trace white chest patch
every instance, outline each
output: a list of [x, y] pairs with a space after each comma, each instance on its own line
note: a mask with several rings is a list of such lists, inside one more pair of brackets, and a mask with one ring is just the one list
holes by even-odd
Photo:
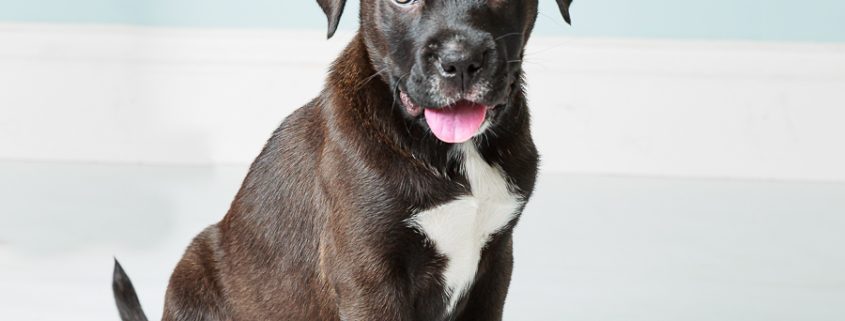
[[462, 294], [472, 285], [478, 266], [482, 249], [489, 240], [490, 236], [505, 227], [514, 217], [522, 202], [519, 197], [508, 190], [508, 183], [500, 169], [490, 166], [481, 156], [473, 144], [469, 141], [459, 147], [463, 154], [465, 174], [470, 184], [471, 194], [429, 210], [421, 212], [412, 217], [410, 224], [424, 233], [433, 244], [439, 253], [448, 259], [443, 276], [450, 300], [447, 311], [451, 313]]

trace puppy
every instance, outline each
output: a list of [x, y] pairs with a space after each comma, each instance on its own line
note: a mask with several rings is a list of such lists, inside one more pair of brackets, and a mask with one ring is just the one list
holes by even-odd
[[[534, 187], [539, 157], [531, 137], [521, 69], [524, 50], [537, 16], [537, 0], [361, 0], [360, 30], [331, 68], [324, 92], [288, 117], [274, 133], [253, 164], [226, 217], [197, 236], [174, 271], [167, 291], [163, 320], [342, 320], [346, 321], [437, 320], [501, 320], [512, 269], [512, 231]], [[114, 277], [115, 294], [123, 320], [146, 320], [129, 279], [117, 264]], [[328, 37], [333, 36], [344, 8], [345, 0], [317, 0], [329, 20]], [[569, 22], [569, 0], [556, 0], [564, 19]]]

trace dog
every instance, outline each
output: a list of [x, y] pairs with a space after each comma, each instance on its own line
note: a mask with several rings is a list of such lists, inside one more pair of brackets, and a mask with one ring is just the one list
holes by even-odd
[[[289, 116], [273, 134], [253, 164], [226, 216], [218, 223], [207, 228], [194, 239], [172, 274], [166, 294], [163, 320], [305, 320], [356, 321], [455, 320], [460, 321], [501, 320], [513, 266], [512, 232], [534, 188], [540, 158], [531, 137], [521, 61], [538, 13], [538, 0], [361, 0], [360, 29], [330, 69], [324, 90], [318, 97]], [[132, 284], [118, 263], [113, 276], [113, 288], [122, 320], [146, 320]], [[328, 19], [328, 38], [333, 37], [344, 9], [345, 0], [317, 0]], [[570, 24], [570, 0], [556, 0], [564, 20]]]

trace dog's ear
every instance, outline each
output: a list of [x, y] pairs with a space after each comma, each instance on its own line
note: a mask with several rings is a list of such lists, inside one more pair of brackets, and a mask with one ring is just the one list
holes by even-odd
[[330, 38], [334, 35], [338, 27], [338, 25], [344, 9], [346, 0], [317, 0], [318, 3], [327, 17], [328, 23], [328, 32], [327, 37]]
[[556, 0], [559, 7], [561, 13], [564, 19], [567, 23], [571, 25], [571, 20], [569, 10], [569, 8], [572, 2], [572, 0]]

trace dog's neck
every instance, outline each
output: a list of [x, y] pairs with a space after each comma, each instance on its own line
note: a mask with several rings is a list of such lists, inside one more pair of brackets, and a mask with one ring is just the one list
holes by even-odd
[[[392, 102], [394, 98], [386, 82], [374, 69], [362, 36], [359, 32], [352, 40], [332, 66], [329, 72], [326, 91], [327, 100], [323, 106], [325, 114], [329, 115], [328, 120], [338, 132], [337, 133], [350, 143], [366, 151], [369, 143], [381, 147], [374, 150], [389, 149], [405, 158], [416, 159], [408, 143], [407, 132], [400, 130], [402, 126], [401, 116], [394, 106], [384, 102]], [[419, 166], [428, 166], [421, 162]]]

